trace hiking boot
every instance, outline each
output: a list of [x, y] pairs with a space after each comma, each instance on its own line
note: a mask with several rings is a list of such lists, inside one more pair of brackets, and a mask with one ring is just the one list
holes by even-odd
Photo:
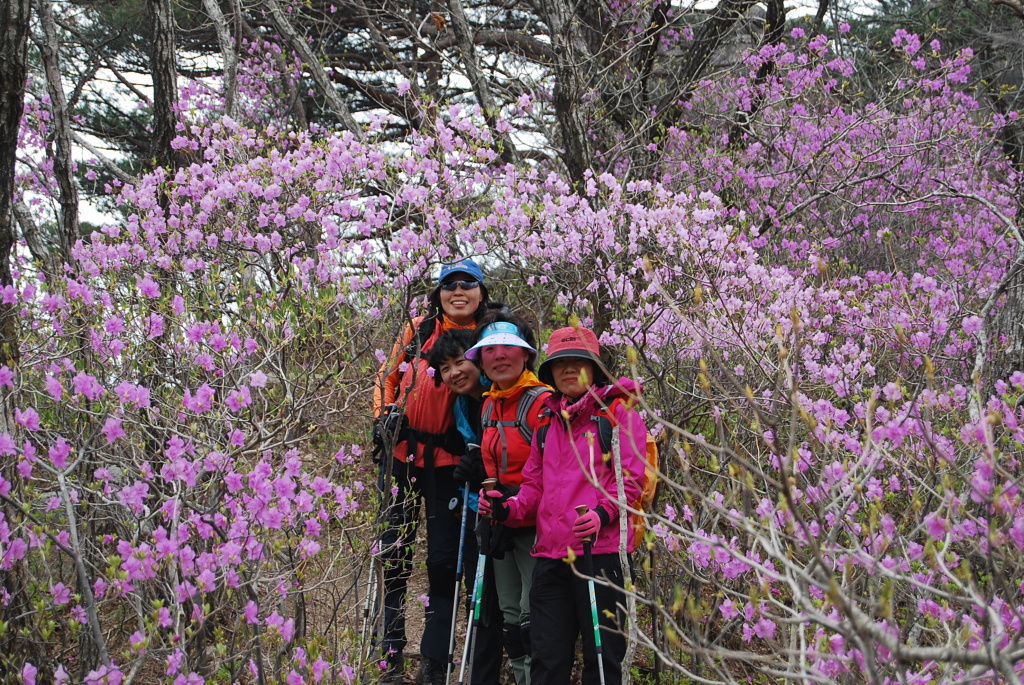
[[422, 685], [446, 685], [447, 675], [447, 666], [443, 663], [426, 657], [422, 657], [416, 681]]
[[387, 665], [379, 681], [381, 685], [397, 685], [403, 682], [404, 678], [404, 659], [403, 652], [400, 650], [396, 652], [385, 654], [383, 658]]

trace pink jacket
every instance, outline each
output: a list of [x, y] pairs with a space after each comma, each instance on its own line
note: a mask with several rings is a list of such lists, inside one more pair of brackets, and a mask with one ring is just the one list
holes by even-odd
[[[613, 460], [602, 460], [594, 417], [601, 405], [591, 394], [569, 428], [559, 414], [559, 393], [546, 398], [545, 402], [555, 415], [551, 417], [542, 455], [535, 435], [529, 458], [522, 471], [523, 481], [518, 494], [506, 500], [509, 511], [508, 524], [515, 526], [526, 520], [536, 518], [537, 538], [532, 552], [533, 556], [557, 559], [566, 558], [569, 546], [578, 554], [583, 554], [582, 544], [571, 532], [577, 516], [574, 506], [583, 504], [591, 508], [601, 507], [608, 513], [609, 523], [601, 528], [591, 550], [596, 554], [618, 553], [619, 535], [617, 492]], [[614, 408], [614, 423], [618, 426], [626, 502], [636, 501], [642, 491], [645, 477], [646, 426], [638, 413], [621, 403]], [[613, 386], [593, 388], [607, 406], [627, 392], [638, 394], [641, 388], [630, 379], [622, 378]], [[632, 528], [627, 533], [627, 550], [633, 550]]]

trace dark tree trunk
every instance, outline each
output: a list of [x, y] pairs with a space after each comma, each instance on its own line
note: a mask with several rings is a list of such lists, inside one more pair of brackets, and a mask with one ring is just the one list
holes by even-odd
[[484, 76], [474, 48], [470, 23], [461, 0], [447, 0], [452, 20], [452, 27], [458, 43], [466, 73], [471, 83], [488, 125], [492, 131], [495, 141], [500, 143], [502, 158], [509, 163], [516, 162], [515, 147], [510, 137], [500, 131], [497, 126], [497, 106], [488, 82]]
[[[0, 285], [13, 285], [10, 262], [11, 252], [15, 242], [15, 222], [13, 212], [15, 189], [15, 161], [24, 103], [31, 0], [4, 0], [0, 5], [0, 111]], [[20, 630], [34, 610], [30, 605], [27, 589], [28, 579], [24, 562], [18, 562], [6, 571], [0, 572], [0, 585], [12, 597], [0, 607], [0, 617], [7, 625], [0, 647], [5, 654], [17, 654], [37, 664], [41, 656], [38, 641], [22, 635]], [[0, 309], [0, 364], [14, 366], [19, 358], [17, 312], [13, 304], [1, 304]], [[9, 397], [5, 394], [0, 399], [0, 412], [6, 425], [13, 411]], [[1, 505], [7, 521], [17, 521], [22, 514], [5, 502]], [[4, 468], [14, 470], [12, 460], [6, 460]], [[17, 480], [12, 474], [4, 473], [11, 482]]]
[[[1016, 371], [1024, 371], [1024, 238], [1024, 223], [1021, 218], [1024, 207], [1024, 188], [1018, 187], [1018, 206], [1015, 235], [1017, 243], [1013, 259], [1003, 282], [1003, 299], [1000, 306], [993, 307], [991, 318], [986, 327], [991, 338], [988, 347], [990, 355], [986, 363], [983, 380], [983, 389], [986, 395], [994, 392], [994, 382], [1008, 378]], [[1002, 128], [1000, 132], [1003, 153], [1019, 172], [1024, 170], [1024, 125], [1017, 121]], [[1005, 73], [993, 68], [986, 76], [988, 81], [994, 85], [993, 91], [1001, 91], [999, 87], [1009, 85], [1014, 87], [1006, 91], [1020, 93], [1019, 80], [1013, 72]], [[1011, 99], [994, 98], [992, 104], [995, 110], [1005, 114], [1020, 107], [1020, 96], [1016, 95]]]
[[175, 111], [178, 101], [175, 42], [175, 26], [171, 0], [147, 0], [147, 5], [152, 35], [150, 49], [151, 70], [154, 90], [153, 99], [153, 125], [152, 155], [157, 165], [172, 170], [177, 166], [179, 156], [170, 144], [177, 134], [176, 128], [177, 118]]
[[[30, 0], [5, 0], [0, 11], [0, 89], [0, 101], [0, 286], [13, 285], [10, 263], [11, 252], [15, 242], [13, 207], [15, 190], [15, 160], [23, 111], [26, 79], [27, 47], [31, 6]], [[0, 363], [11, 365], [18, 360], [17, 320], [14, 305], [0, 305]]]
[[80, 235], [78, 206], [79, 196], [73, 173], [71, 128], [67, 110], [67, 104], [62, 82], [59, 57], [59, 41], [52, 11], [49, 0], [38, 0], [38, 14], [42, 31], [42, 39], [38, 44], [44, 68], [53, 117], [54, 173], [59, 191], [60, 212], [58, 218], [60, 257], [66, 263], [73, 263], [72, 250]]

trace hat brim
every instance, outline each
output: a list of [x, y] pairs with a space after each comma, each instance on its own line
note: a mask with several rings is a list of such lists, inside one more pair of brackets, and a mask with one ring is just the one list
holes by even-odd
[[593, 379], [595, 383], [607, 381], [607, 377], [603, 370], [605, 363], [601, 357], [586, 349], [562, 349], [546, 358], [540, 366], [538, 370], [538, 376], [541, 381], [554, 387], [553, 373], [551, 369], [552, 362], [562, 359], [569, 358], [575, 358], [589, 360], [595, 364], [595, 374], [597, 378]]
[[479, 359], [480, 350], [484, 347], [495, 345], [505, 345], [521, 347], [531, 352], [537, 351], [521, 338], [509, 333], [497, 333], [486, 336], [475, 345], [465, 352], [465, 357], [471, 361], [475, 361]]

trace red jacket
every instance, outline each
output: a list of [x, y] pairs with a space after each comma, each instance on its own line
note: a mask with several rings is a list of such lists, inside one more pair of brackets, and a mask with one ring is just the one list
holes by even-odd
[[[397, 404], [404, 407], [410, 429], [419, 430], [419, 437], [414, 465], [423, 465], [426, 435], [446, 435], [456, 433], [453, 409], [455, 395], [442, 383], [435, 383], [426, 359], [426, 354], [444, 331], [459, 327], [445, 320], [438, 323], [433, 333], [424, 343], [418, 357], [408, 358], [403, 350], [413, 339], [423, 317], [417, 317], [396, 344], [388, 361], [381, 367], [380, 380], [375, 390], [375, 415], [379, 416], [382, 406], [389, 404]], [[440, 446], [434, 446], [434, 465], [439, 466], [450, 466], [459, 464], [460, 457], [451, 453]], [[408, 440], [403, 440], [396, 445], [394, 456], [400, 461], [407, 463], [410, 451]]]
[[[544, 400], [552, 394], [546, 386], [534, 386], [534, 388], [524, 388], [509, 397], [497, 400], [490, 396], [486, 396], [481, 412], [482, 420], [487, 419], [483, 426], [483, 432], [481, 442], [481, 455], [488, 476], [507, 486], [518, 486], [522, 479], [521, 471], [530, 454], [531, 444], [525, 441], [518, 426], [510, 425], [516, 422], [519, 409], [519, 403], [525, 391], [536, 389], [541, 390], [525, 413], [525, 420], [531, 434], [541, 422], [540, 416], [544, 408]], [[504, 425], [486, 425], [491, 422], [500, 422]]]
[[[565, 558], [570, 547], [578, 554], [582, 554], [582, 544], [571, 532], [577, 516], [575, 506], [602, 507], [611, 521], [601, 528], [591, 549], [596, 554], [615, 554], [619, 548], [618, 504], [614, 465], [611, 459], [605, 461], [600, 453], [595, 416], [601, 404], [590, 395], [567, 430], [565, 422], [559, 415], [558, 396], [550, 396], [544, 403], [554, 412], [545, 439], [543, 455], [535, 439], [528, 461], [522, 472], [522, 483], [518, 494], [506, 500], [509, 510], [508, 524], [514, 526], [530, 519], [536, 519], [537, 535], [533, 556], [558, 559]], [[630, 503], [638, 498], [644, 487], [647, 429], [638, 412], [618, 403], [612, 419], [618, 428], [625, 500]], [[633, 381], [622, 377], [615, 385], [593, 389], [606, 405], [611, 405], [615, 398], [638, 393], [640, 389]], [[633, 535], [630, 527], [627, 532], [627, 550], [633, 550]], [[595, 480], [601, 487], [595, 487], [590, 480]]]

